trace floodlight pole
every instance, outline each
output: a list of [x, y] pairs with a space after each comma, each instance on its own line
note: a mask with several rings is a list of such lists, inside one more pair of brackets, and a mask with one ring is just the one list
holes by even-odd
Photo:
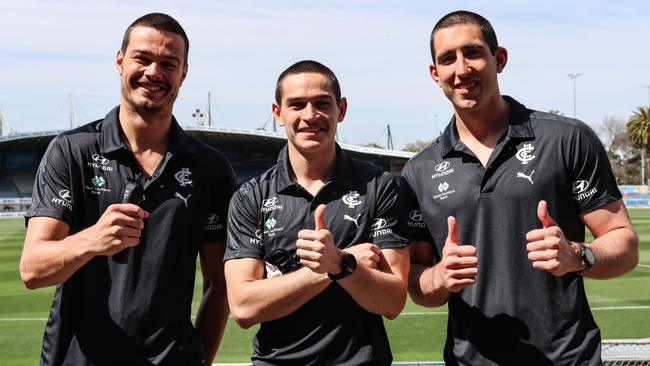
[[581, 77], [581, 73], [571, 73], [567, 75], [571, 80], [572, 78], [573, 86], [573, 117], [576, 118], [576, 80], [580, 75]]

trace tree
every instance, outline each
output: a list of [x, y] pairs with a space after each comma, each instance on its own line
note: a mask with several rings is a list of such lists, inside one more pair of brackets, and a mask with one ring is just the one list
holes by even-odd
[[650, 142], [650, 107], [637, 107], [637, 109], [627, 123], [627, 132], [629, 141], [636, 147], [645, 149], [646, 154], [644, 157], [647, 166], [648, 158], [647, 160], [648, 149]]
[[407, 143], [406, 146], [401, 150], [411, 152], [416, 152], [416, 153], [421, 151], [428, 146], [431, 142], [432, 141], [423, 141], [417, 140], [416, 142], [412, 143]]
[[640, 175], [640, 151], [632, 146], [628, 141], [627, 132], [625, 121], [619, 118], [611, 117], [605, 117], [597, 132], [605, 148], [618, 184], [638, 184]]
[[558, 110], [552, 109], [548, 111], [548, 113], [555, 114], [555, 115], [564, 116], [564, 113], [563, 113]]

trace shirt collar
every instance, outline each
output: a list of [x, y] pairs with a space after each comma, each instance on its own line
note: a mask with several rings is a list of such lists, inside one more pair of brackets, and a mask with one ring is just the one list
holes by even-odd
[[[330, 179], [331, 182], [338, 185], [349, 188], [354, 188], [356, 180], [356, 169], [354, 169], [354, 164], [352, 160], [337, 143], [336, 145], [336, 155], [332, 177]], [[277, 161], [277, 168], [276, 183], [278, 192], [282, 191], [292, 186], [298, 185], [291, 179], [287, 145], [285, 145], [279, 153]]]
[[[109, 153], [128, 148], [123, 139], [122, 129], [119, 122], [119, 105], [107, 114], [101, 124], [102, 144], [101, 153]], [[170, 144], [168, 151], [178, 153], [196, 153], [196, 149], [192, 143], [192, 139], [182, 128], [172, 115], [172, 122], [170, 130]]]
[[[533, 111], [528, 109], [522, 104], [510, 97], [504, 95], [503, 98], [510, 104], [510, 110], [509, 125], [507, 135], [507, 139], [520, 139], [525, 140], [534, 138], [534, 133], [530, 121], [530, 115]], [[455, 149], [460, 142], [455, 127], [455, 116], [453, 116], [450, 122], [445, 129], [442, 136], [442, 154], [445, 158], [451, 151]]]

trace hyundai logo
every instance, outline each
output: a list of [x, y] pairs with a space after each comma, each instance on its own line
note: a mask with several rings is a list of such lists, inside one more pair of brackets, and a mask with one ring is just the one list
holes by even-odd
[[437, 172], [441, 172], [445, 171], [450, 167], [450, 163], [446, 161], [443, 162], [438, 164], [433, 169]]
[[271, 197], [273, 198], [264, 199], [263, 202], [263, 206], [266, 207], [272, 207], [278, 203], [279, 199], [276, 197]]
[[206, 221], [206, 225], [211, 225], [216, 224], [219, 220], [219, 216], [216, 214], [209, 214]]
[[380, 219], [376, 219], [374, 223], [372, 225], [371, 230], [378, 230], [386, 226], [387, 223], [385, 219], [379, 218]]
[[572, 185], [572, 190], [573, 194], [579, 194], [587, 190], [589, 186], [589, 182], [585, 180], [578, 180], [580, 181], [575, 181]]
[[415, 222], [422, 222], [423, 220], [422, 214], [421, 210], [414, 210], [410, 212], [409, 215], [410, 220], [414, 221]]
[[71, 195], [69, 190], [64, 190], [66, 189], [59, 191], [59, 193], [58, 193], [61, 198], [69, 202], [71, 201]]
[[98, 154], [93, 154], [92, 157], [93, 160], [98, 163], [102, 165], [107, 165], [110, 161], [110, 160]]

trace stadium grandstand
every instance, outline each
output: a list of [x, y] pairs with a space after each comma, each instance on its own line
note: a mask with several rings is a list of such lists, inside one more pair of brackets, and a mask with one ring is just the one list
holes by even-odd
[[[26, 211], [31, 203], [31, 198], [36, 171], [50, 141], [57, 135], [65, 130], [28, 133], [13, 133], [0, 137], [0, 216], [20, 216]], [[271, 132], [263, 130], [249, 130], [222, 128], [211, 126], [183, 127], [190, 135], [223, 152], [229, 159], [233, 166], [238, 184], [260, 174], [275, 163], [279, 152], [286, 143], [286, 138], [283, 133]], [[365, 147], [343, 143], [338, 143], [354, 158], [371, 162], [396, 175], [400, 173], [404, 165], [414, 153], [370, 147]]]

